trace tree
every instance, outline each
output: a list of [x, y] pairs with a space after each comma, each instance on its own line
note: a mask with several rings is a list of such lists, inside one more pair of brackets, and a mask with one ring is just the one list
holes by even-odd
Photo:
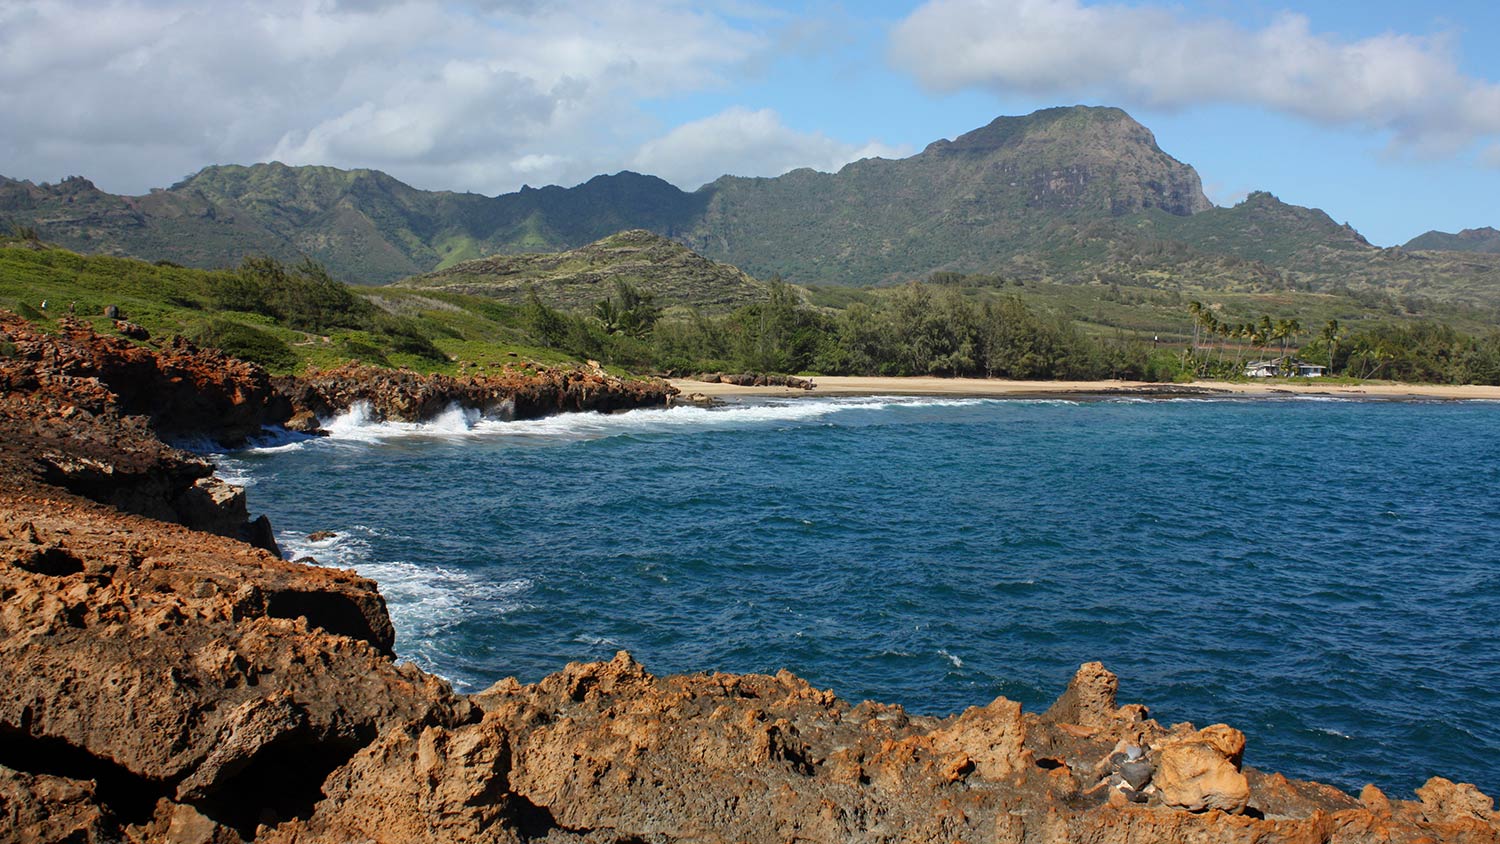
[[1335, 319], [1329, 319], [1322, 330], [1321, 336], [1329, 348], [1329, 375], [1334, 376], [1335, 351], [1340, 338], [1339, 331], [1339, 322]]

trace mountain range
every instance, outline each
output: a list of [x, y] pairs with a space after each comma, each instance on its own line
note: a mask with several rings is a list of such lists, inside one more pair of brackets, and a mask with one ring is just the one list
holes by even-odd
[[0, 178], [0, 217], [35, 229], [42, 238], [74, 249], [202, 266], [233, 266], [246, 254], [315, 258], [346, 281], [377, 285], [501, 253], [547, 253], [577, 248], [629, 229], [645, 229], [763, 279], [775, 275], [810, 285], [894, 283], [940, 271], [1033, 280], [1165, 287], [1189, 278], [1195, 286], [1240, 290], [1377, 287], [1388, 292], [1492, 306], [1500, 302], [1500, 238], [1493, 229], [1421, 236], [1404, 248], [1380, 249], [1324, 213], [1257, 192], [1231, 208], [1217, 208], [1205, 197], [1197, 171], [1161, 150], [1150, 131], [1119, 109], [1077, 106], [1001, 119], [900, 160], [864, 159], [829, 174], [802, 168], [774, 178], [723, 177], [690, 193], [655, 177], [628, 172], [598, 176], [576, 187], [545, 187], [496, 196], [419, 190], [379, 171], [265, 164], [209, 167], [175, 185], [140, 196], [110, 195], [79, 176], [50, 185]]

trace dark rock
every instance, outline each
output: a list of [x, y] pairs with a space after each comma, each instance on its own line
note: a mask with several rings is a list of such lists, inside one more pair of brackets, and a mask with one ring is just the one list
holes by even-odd
[[144, 341], [150, 338], [149, 332], [143, 327], [135, 323], [121, 320], [116, 320], [114, 324], [115, 328], [121, 335], [131, 339], [140, 340]]
[[1126, 762], [1119, 767], [1119, 777], [1132, 788], [1138, 790], [1142, 789], [1151, 781], [1153, 767], [1148, 763], [1143, 761]]

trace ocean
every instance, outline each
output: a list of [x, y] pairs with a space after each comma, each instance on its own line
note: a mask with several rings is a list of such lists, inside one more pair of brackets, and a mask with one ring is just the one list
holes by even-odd
[[509, 422], [455, 410], [423, 425], [373, 423], [358, 410], [333, 422], [329, 438], [287, 440], [218, 457], [223, 477], [248, 485], [252, 511], [269, 514], [286, 554], [355, 569], [379, 582], [396, 623], [398, 655], [473, 691], [509, 675], [530, 683], [572, 661], [605, 659], [626, 648], [654, 673], [791, 671], [848, 699], [901, 703], [915, 713], [943, 715], [1004, 695], [1035, 711], [1051, 704], [1080, 663], [1098, 659], [1121, 677], [1120, 703], [1143, 702], [1160, 722], [1229, 723], [1248, 734], [1247, 764], [1357, 791], [1367, 781], [1403, 798], [1434, 774], [1500, 791], [1500, 404], [1313, 399], [1059, 399], [807, 398]]

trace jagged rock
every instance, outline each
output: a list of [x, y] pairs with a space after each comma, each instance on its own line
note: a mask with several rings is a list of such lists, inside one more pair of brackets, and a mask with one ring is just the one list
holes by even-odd
[[949, 727], [933, 732], [933, 744], [940, 752], [965, 754], [973, 763], [976, 773], [988, 779], [1001, 779], [1033, 766], [1032, 753], [1025, 748], [1026, 728], [1022, 718], [1020, 704], [1003, 698], [998, 698], [986, 707], [972, 707], [959, 716]]
[[95, 782], [48, 775], [31, 775], [0, 765], [0, 836], [20, 844], [102, 844], [110, 839], [109, 833], [115, 826], [114, 821], [98, 801], [98, 790]]
[[702, 373], [694, 379], [707, 383], [722, 383], [736, 386], [753, 387], [779, 386], [794, 389], [810, 390], [815, 388], [815, 384], [812, 380], [796, 376], [759, 373], [728, 374], [720, 373]]
[[115, 320], [114, 325], [115, 329], [123, 336], [132, 339], [144, 341], [150, 339], [150, 334], [145, 328], [135, 323], [123, 320]]
[[1045, 721], [1076, 724], [1088, 727], [1103, 727], [1111, 725], [1117, 717], [1117, 707], [1118, 677], [1098, 662], [1090, 662], [1080, 666], [1063, 695], [1042, 715]]
[[158, 434], [209, 437], [235, 446], [267, 425], [283, 422], [290, 414], [290, 404], [272, 387], [269, 375], [260, 367], [224, 356], [214, 350], [201, 350], [178, 338], [154, 350], [94, 332], [87, 324], [63, 317], [58, 335], [39, 333], [22, 318], [0, 310], [0, 334], [16, 348], [0, 386], [67, 400], [99, 415], [110, 409], [120, 416], [148, 416]]
[[1493, 824], [1497, 819], [1492, 798], [1480, 792], [1474, 785], [1466, 783], [1458, 784], [1441, 777], [1432, 777], [1421, 787], [1416, 790], [1426, 817], [1431, 821], [1439, 823], [1460, 824], [1473, 820], [1486, 824]]
[[642, 407], [663, 407], [679, 391], [665, 382], [620, 379], [593, 368], [554, 368], [531, 371], [507, 369], [500, 374], [460, 376], [430, 375], [351, 364], [328, 371], [277, 379], [277, 386], [296, 408], [292, 419], [329, 418], [363, 402], [375, 419], [415, 422], [433, 418], [454, 406], [477, 409], [489, 415], [520, 419], [535, 418], [563, 412], [592, 411], [611, 412]]
[[[1224, 731], [1231, 729], [1220, 725], [1160, 748], [1156, 751], [1153, 781], [1165, 805], [1193, 811], [1216, 809], [1234, 814], [1243, 812], [1250, 798], [1249, 782], [1225, 749], [1226, 744], [1232, 747], [1231, 737]], [[1243, 737], [1239, 736], [1239, 752], [1243, 753]]]

